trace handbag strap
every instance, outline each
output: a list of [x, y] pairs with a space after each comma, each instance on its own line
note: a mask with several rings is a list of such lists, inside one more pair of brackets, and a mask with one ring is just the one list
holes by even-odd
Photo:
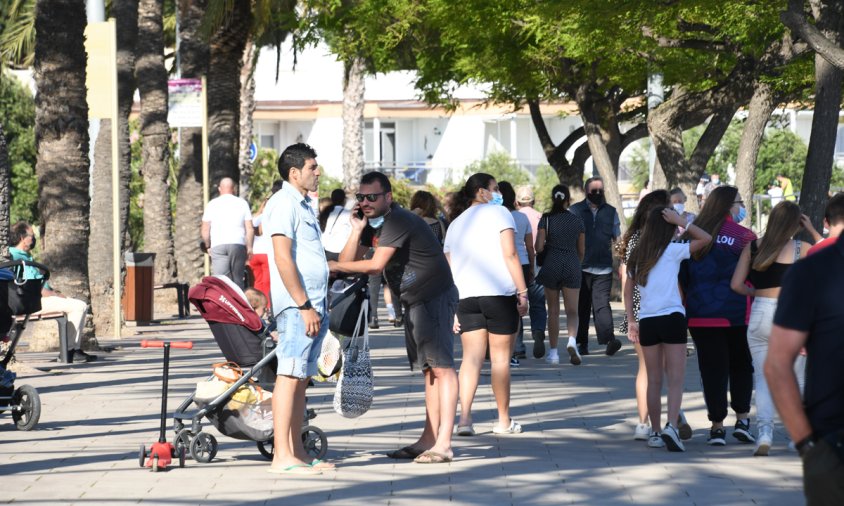
[[801, 249], [801, 240], [794, 240], [795, 244], [794, 257], [793, 261], [796, 262], [800, 259]]
[[349, 346], [350, 348], [356, 345], [357, 341], [360, 336], [361, 325], [363, 328], [363, 349], [369, 349], [369, 328], [368, 324], [369, 302], [367, 299], [362, 306], [361, 310], [359, 313], [355, 328], [355, 332], [350, 341]]

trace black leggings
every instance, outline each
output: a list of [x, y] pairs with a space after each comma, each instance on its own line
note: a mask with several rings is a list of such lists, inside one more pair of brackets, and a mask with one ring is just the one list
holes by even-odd
[[735, 413], [749, 413], [753, 387], [753, 370], [752, 360], [747, 341], [747, 326], [735, 327], [693, 327], [689, 329], [696, 348], [708, 418], [711, 422], [720, 423], [727, 417], [727, 392], [729, 387], [731, 401], [730, 406]]

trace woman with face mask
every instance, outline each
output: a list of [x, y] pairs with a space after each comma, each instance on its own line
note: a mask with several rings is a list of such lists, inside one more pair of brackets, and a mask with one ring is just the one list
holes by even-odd
[[673, 209], [685, 219], [686, 223], [685, 227], [678, 227], [678, 231], [681, 235], [689, 225], [696, 219], [696, 215], [687, 211], [685, 207], [687, 199], [683, 190], [678, 187], [670, 190], [670, 204]]
[[757, 235], [739, 224], [746, 216], [744, 204], [737, 188], [732, 186], [718, 186], [708, 197], [694, 224], [713, 237], [707, 246], [694, 253], [681, 270], [680, 280], [686, 294], [686, 309], [689, 331], [695, 344], [708, 417], [712, 424], [707, 444], [715, 446], [726, 445], [726, 433], [723, 424], [728, 412], [727, 392], [729, 388], [730, 406], [736, 414], [736, 421], [732, 436], [741, 443], [755, 443], [750, 431], [749, 411], [753, 385], [753, 366], [747, 338], [748, 319], [751, 297], [730, 290], [731, 281], [743, 250]]
[[471, 410], [487, 348], [489, 348], [492, 387], [498, 410], [498, 421], [492, 426], [495, 434], [513, 434], [522, 432], [522, 426], [510, 417], [510, 361], [519, 321], [527, 312], [527, 289], [515, 241], [516, 225], [510, 212], [502, 205], [503, 199], [496, 181], [490, 174], [478, 173], [471, 176], [454, 200], [444, 247], [459, 294], [454, 332], [460, 332], [463, 352], [459, 375], [460, 417], [457, 430], [459, 436], [475, 436]]

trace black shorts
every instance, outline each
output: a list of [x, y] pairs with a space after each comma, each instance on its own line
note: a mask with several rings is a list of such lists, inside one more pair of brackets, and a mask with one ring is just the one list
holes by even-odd
[[509, 296], [490, 296], [472, 297], [459, 300], [457, 315], [460, 325], [461, 333], [484, 329], [491, 333], [503, 335], [513, 334], [518, 331], [520, 320], [517, 307], [517, 299], [515, 295]]
[[452, 286], [449, 290], [430, 300], [411, 306], [405, 306], [404, 324], [407, 356], [412, 370], [417, 367], [422, 370], [429, 368], [449, 368], [454, 367], [454, 340], [453, 325], [458, 296], [456, 287]]
[[687, 320], [684, 314], [679, 312], [675, 312], [668, 315], [643, 318], [639, 319], [639, 344], [642, 346], [651, 346], [659, 344], [685, 344], [688, 342], [687, 333]]

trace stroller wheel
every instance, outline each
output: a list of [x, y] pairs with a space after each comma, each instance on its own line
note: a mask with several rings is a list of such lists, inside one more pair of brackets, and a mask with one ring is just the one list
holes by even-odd
[[156, 453], [153, 457], [151, 469], [152, 472], [157, 472], [159, 469], [159, 457]]
[[321, 459], [327, 454], [327, 438], [324, 432], [317, 427], [308, 425], [302, 428], [302, 439], [305, 451], [311, 456], [317, 459]]
[[23, 431], [29, 431], [36, 425], [40, 418], [41, 409], [40, 396], [35, 388], [29, 385], [23, 385], [14, 391], [12, 403], [19, 406], [19, 409], [12, 411], [12, 416], [17, 428]]
[[192, 432], [188, 429], [183, 429], [178, 431], [173, 442], [175, 449], [177, 455], [180, 450], [184, 450], [187, 454], [190, 448], [192, 440]]
[[205, 463], [209, 463], [213, 459], [217, 452], [218, 446], [216, 439], [211, 435], [200, 431], [194, 438], [190, 444], [190, 453], [192, 458], [198, 462]]
[[274, 443], [272, 439], [266, 441], [258, 441], [257, 444], [258, 449], [262, 456], [269, 460], [273, 460], [274, 448]]

